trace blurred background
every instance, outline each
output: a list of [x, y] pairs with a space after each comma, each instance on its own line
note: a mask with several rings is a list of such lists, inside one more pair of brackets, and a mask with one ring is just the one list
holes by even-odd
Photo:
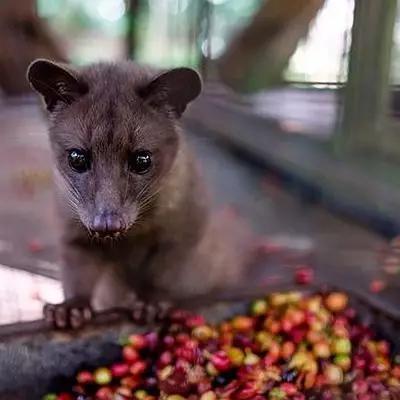
[[259, 247], [265, 261], [262, 268], [249, 272], [249, 286], [256, 279], [266, 285], [306, 280], [334, 284], [359, 291], [395, 310], [400, 306], [400, 247], [388, 244], [400, 231], [400, 14], [397, 0], [145, 0], [1, 0], [0, 7], [0, 325], [40, 318], [42, 302], [62, 300], [57, 265], [57, 221], [54, 214], [51, 178], [51, 159], [47, 141], [45, 116], [25, 80], [25, 69], [34, 58], [43, 57], [79, 65], [97, 61], [129, 59], [161, 67], [189, 65], [201, 71], [205, 82], [204, 94], [189, 109], [183, 121], [189, 138], [203, 165], [205, 175], [214, 194], [215, 204], [231, 211], [232, 218], [241, 214], [259, 237]]

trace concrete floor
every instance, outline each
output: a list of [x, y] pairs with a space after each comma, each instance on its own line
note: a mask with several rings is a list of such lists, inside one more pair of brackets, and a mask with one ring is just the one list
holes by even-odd
[[[285, 131], [294, 132], [298, 132], [302, 134], [309, 135], [316, 139], [328, 139], [334, 132], [336, 122], [339, 110], [339, 95], [337, 91], [329, 90], [322, 90], [316, 91], [291, 88], [280, 88], [282, 89], [271, 90], [251, 96], [250, 101], [254, 113], [265, 118], [273, 118], [278, 120], [281, 126]], [[279, 107], [275, 106], [279, 103]]]
[[300, 264], [310, 264], [316, 269], [318, 280], [344, 286], [355, 278], [359, 286], [367, 290], [372, 277], [382, 277], [380, 269], [383, 255], [387, 248], [385, 241], [378, 235], [363, 227], [334, 215], [315, 204], [299, 200], [295, 193], [291, 193], [284, 190], [277, 177], [248, 164], [238, 156], [231, 153], [211, 140], [209, 136], [197, 132], [191, 136], [191, 140], [201, 159], [206, 161], [205, 175], [214, 194], [216, 204], [232, 204], [251, 224], [255, 231], [269, 242], [283, 247], [283, 251], [272, 258], [266, 260], [265, 267], [259, 272], [268, 275], [273, 271], [285, 280], [292, 279], [293, 268]]
[[[318, 281], [327, 282], [364, 290], [367, 294], [370, 281], [376, 277], [386, 278], [380, 268], [384, 251], [388, 247], [383, 239], [369, 230], [330, 214], [316, 205], [300, 201], [297, 196], [284, 190], [278, 179], [267, 171], [259, 170], [217, 143], [208, 135], [203, 132], [190, 132], [189, 137], [203, 165], [204, 173], [214, 194], [216, 205], [230, 204], [239, 210], [249, 221], [260, 237], [264, 237], [269, 247], [281, 250], [269, 255], [253, 275], [249, 274], [249, 285], [254, 285], [254, 276], [258, 282], [267, 283], [273, 280], [280, 282], [292, 282], [295, 267], [305, 263], [315, 268]], [[40, 313], [42, 300], [60, 298], [60, 290], [57, 280], [57, 224], [54, 212], [51, 179], [51, 163], [44, 119], [37, 104], [27, 99], [26, 103], [6, 103], [0, 106], [0, 264], [19, 270], [29, 271], [28, 275], [13, 274], [7, 267], [0, 267], [0, 323], [37, 318]], [[380, 295], [381, 299], [389, 300], [394, 308], [398, 306], [397, 280], [391, 278], [391, 285]], [[26, 284], [27, 280], [32, 283], [38, 276], [52, 278], [42, 280], [40, 284]], [[27, 296], [15, 295], [28, 290], [31, 294]]]

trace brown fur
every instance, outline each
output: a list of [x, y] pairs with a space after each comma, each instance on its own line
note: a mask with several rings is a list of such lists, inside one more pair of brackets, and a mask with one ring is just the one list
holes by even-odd
[[[165, 78], [157, 79], [160, 74], [131, 62], [116, 64], [99, 64], [76, 70], [69, 67], [62, 67], [43, 61], [32, 64], [28, 74], [32, 86], [42, 94], [50, 112], [49, 134], [54, 156], [60, 214], [64, 225], [62, 277], [66, 298], [82, 297], [90, 299], [95, 307], [101, 309], [119, 305], [128, 305], [137, 295], [147, 300], [174, 299], [194, 293], [207, 291], [238, 276], [238, 267], [244, 261], [236, 256], [222, 258], [215, 255], [213, 262], [210, 253], [229, 254], [229, 246], [238, 244], [222, 240], [224, 235], [220, 231], [220, 221], [209, 219], [207, 193], [199, 176], [194, 158], [188, 146], [178, 121], [188, 102], [197, 96], [200, 87], [194, 72], [177, 70]], [[93, 239], [90, 233], [90, 223], [96, 213], [105, 208], [119, 213], [129, 228], [123, 237], [109, 241]], [[153, 153], [153, 167], [146, 175], [136, 175], [126, 169], [127, 154], [137, 149], [147, 149]], [[68, 165], [66, 151], [72, 148], [82, 148], [90, 150], [93, 162], [90, 171], [78, 175]], [[227, 274], [228, 263], [231, 273]]]

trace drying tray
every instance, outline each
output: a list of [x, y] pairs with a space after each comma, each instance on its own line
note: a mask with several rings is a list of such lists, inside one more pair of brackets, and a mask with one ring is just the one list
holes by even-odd
[[[62, 390], [70, 384], [70, 380], [78, 369], [110, 364], [118, 360], [122, 354], [118, 343], [121, 336], [150, 329], [159, 329], [157, 325], [138, 326], [129, 321], [124, 310], [118, 309], [97, 314], [92, 321], [79, 331], [58, 332], [51, 329], [42, 321], [37, 321], [0, 327], [0, 400], [39, 400], [46, 392]], [[245, 311], [250, 300], [275, 291], [300, 290], [305, 293], [320, 292], [321, 288], [313, 287], [304, 288], [292, 287], [273, 287], [255, 289], [235, 290], [228, 294], [216, 296], [200, 296], [187, 301], [187, 308], [200, 312], [211, 322], [218, 322], [237, 313]], [[350, 304], [358, 311], [360, 321], [369, 325], [377, 332], [378, 336], [391, 342], [394, 356], [400, 353], [400, 312], [393, 310], [361, 293], [347, 290], [350, 300]], [[342, 290], [339, 288], [326, 288], [322, 290]]]

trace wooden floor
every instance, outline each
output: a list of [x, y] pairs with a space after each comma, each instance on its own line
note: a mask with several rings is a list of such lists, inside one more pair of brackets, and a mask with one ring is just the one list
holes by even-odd
[[[371, 279], [383, 276], [380, 268], [383, 251], [386, 247], [384, 240], [367, 229], [340, 218], [311, 203], [300, 201], [293, 192], [288, 194], [274, 175], [256, 168], [214, 141], [211, 135], [197, 130], [188, 135], [202, 163], [206, 178], [214, 193], [215, 203], [221, 207], [227, 204], [234, 206], [245, 216], [258, 234], [270, 247], [280, 250], [269, 256], [255, 274], [249, 274], [248, 285], [254, 285], [256, 281], [266, 283], [273, 280], [292, 282], [295, 267], [305, 262], [315, 268], [318, 280], [360, 289], [367, 293]], [[54, 212], [51, 179], [51, 162], [44, 118], [37, 104], [29, 100], [22, 104], [18, 102], [0, 104], [0, 262], [0, 312], [0, 323], [37, 318], [43, 300], [57, 300], [61, 297], [57, 265], [57, 246], [58, 230]], [[398, 278], [391, 280], [389, 287], [379, 298], [389, 300], [396, 309], [398, 297]], [[27, 271], [30, 273], [20, 275], [14, 271]]]

